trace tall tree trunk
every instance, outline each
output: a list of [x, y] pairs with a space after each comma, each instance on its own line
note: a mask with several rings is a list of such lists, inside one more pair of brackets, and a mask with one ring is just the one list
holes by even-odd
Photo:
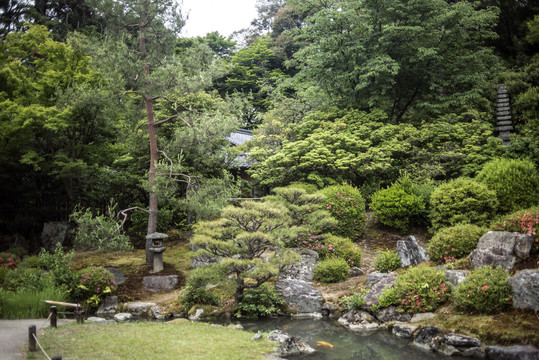
[[[147, 59], [145, 31], [145, 26], [148, 25], [144, 22], [141, 22], [140, 27], [139, 40], [139, 44], [141, 56], [144, 66], [144, 71], [145, 91], [144, 98], [147, 121], [150, 149], [149, 185], [149, 214], [147, 235], [156, 232], [157, 226], [158, 202], [158, 198], [155, 192], [156, 179], [155, 178], [155, 166], [158, 156], [156, 133], [154, 116], [153, 111], [153, 99], [151, 95], [150, 80], [150, 67]], [[146, 263], [151, 265], [153, 262], [153, 257], [149, 249], [151, 245], [151, 241], [146, 239]]]

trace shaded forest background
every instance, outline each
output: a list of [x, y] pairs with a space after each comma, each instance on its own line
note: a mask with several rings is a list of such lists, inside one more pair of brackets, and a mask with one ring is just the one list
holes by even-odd
[[[196, 38], [183, 38], [181, 29], [186, 20], [180, 5], [168, 0], [51, 0], [22, 1], [4, 0], [0, 2], [0, 168], [0, 248], [7, 248], [16, 241], [36, 251], [40, 246], [39, 237], [45, 221], [67, 221], [74, 210], [89, 208], [96, 212], [134, 208], [147, 209], [151, 195], [159, 198], [157, 231], [180, 228], [198, 219], [212, 219], [229, 197], [250, 196], [252, 188], [265, 189], [300, 181], [321, 187], [346, 181], [360, 188], [365, 199], [406, 173], [418, 183], [437, 183], [463, 176], [475, 176], [485, 162], [497, 157], [529, 159], [539, 166], [539, 10], [536, 1], [482, 0], [257, 0], [258, 16], [250, 27], [227, 39], [215, 32]], [[495, 131], [496, 92], [502, 83], [511, 96], [514, 131], [509, 146], [503, 146]], [[234, 179], [230, 158], [248, 151], [256, 163], [249, 169], [251, 183]], [[148, 227], [148, 213], [132, 210], [124, 227], [135, 238], [143, 239]], [[233, 149], [225, 138], [240, 127], [254, 131], [252, 144]], [[151, 157], [151, 129], [155, 129], [155, 163]]]

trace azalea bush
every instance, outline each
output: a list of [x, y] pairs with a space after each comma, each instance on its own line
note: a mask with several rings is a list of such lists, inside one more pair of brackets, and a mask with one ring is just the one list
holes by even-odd
[[334, 283], [343, 281], [347, 279], [350, 268], [348, 264], [344, 259], [338, 258], [329, 258], [319, 262], [315, 265], [314, 272], [314, 279], [324, 283]]
[[435, 232], [444, 227], [452, 226], [462, 223], [468, 223], [480, 225], [487, 225], [496, 213], [498, 205], [495, 191], [489, 189], [486, 185], [467, 178], [457, 178], [441, 185], [435, 189], [431, 196], [431, 212], [430, 214], [432, 226], [431, 231]]
[[472, 224], [462, 224], [439, 230], [430, 241], [428, 246], [428, 250], [431, 260], [441, 264], [448, 263], [467, 256], [475, 249], [479, 240], [486, 231], [486, 229]]
[[15, 253], [5, 252], [1, 252], [0, 255], [0, 265], [1, 267], [5, 267], [10, 269], [14, 269], [18, 266], [17, 265], [21, 260], [20, 256], [19, 255]]
[[469, 274], [460, 285], [456, 287], [454, 295], [456, 305], [458, 309], [468, 313], [474, 313], [493, 314], [501, 312], [509, 308], [512, 303], [512, 288], [508, 281], [509, 273], [500, 267], [496, 268], [490, 266], [486, 266], [478, 269]]
[[396, 250], [385, 250], [383, 251], [378, 251], [377, 255], [374, 261], [375, 270], [379, 272], [386, 273], [396, 270], [401, 267], [400, 256]]
[[182, 240], [182, 236], [180, 231], [176, 229], [172, 229], [172, 230], [167, 231], [168, 239], [170, 241], [180, 241]]
[[532, 235], [534, 239], [531, 251], [533, 253], [539, 253], [539, 207], [534, 207], [528, 209], [517, 211], [511, 214], [505, 216], [497, 220], [491, 225], [491, 229], [497, 231], [502, 231], [519, 232]]
[[295, 244], [297, 248], [304, 248], [316, 251], [319, 255], [320, 260], [335, 257], [340, 258], [346, 261], [350, 267], [361, 265], [362, 249], [350, 239], [329, 234], [330, 235], [302, 235], [296, 239]]
[[365, 210], [365, 202], [359, 190], [351, 185], [344, 184], [327, 187], [320, 191], [326, 198], [326, 208], [338, 222], [332, 232], [337, 235], [340, 235], [354, 239], [362, 234], [365, 230], [367, 218]]
[[108, 270], [102, 267], [95, 266], [91, 266], [86, 268], [82, 269], [77, 272], [77, 276], [79, 280], [78, 288], [81, 289], [79, 293], [86, 302], [89, 307], [95, 307], [107, 296], [111, 295], [116, 291], [116, 287], [114, 277]]
[[518, 159], [507, 159], [501, 158], [487, 162], [477, 176], [476, 180], [487, 185], [491, 189], [495, 190], [499, 201], [499, 210], [504, 213], [536, 205], [539, 203], [539, 174], [534, 164], [530, 160]]
[[449, 298], [451, 289], [443, 270], [439, 270], [430, 267], [418, 266], [420, 267], [411, 268], [402, 273], [396, 281], [392, 290], [383, 292], [379, 302], [385, 306], [396, 305], [408, 313], [416, 313], [434, 311]]

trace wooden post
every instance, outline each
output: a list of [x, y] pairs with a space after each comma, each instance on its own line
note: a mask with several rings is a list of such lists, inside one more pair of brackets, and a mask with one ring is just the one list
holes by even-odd
[[56, 355], [52, 357], [51, 360], [62, 360], [62, 357], [60, 355]]
[[36, 337], [35, 339], [36, 331], [36, 325], [33, 325], [29, 326], [29, 333], [28, 331], [29, 337], [29, 351], [35, 352], [36, 350]]
[[57, 307], [55, 306], [51, 306], [50, 311], [51, 309], [50, 326], [52, 328], [57, 328]]
[[83, 320], [83, 315], [82, 308], [79, 306], [77, 306], [75, 310], [76, 322], [82, 324], [84, 319]]

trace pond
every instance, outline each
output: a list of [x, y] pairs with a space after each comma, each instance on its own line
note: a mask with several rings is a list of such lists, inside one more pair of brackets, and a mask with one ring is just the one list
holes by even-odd
[[[410, 340], [398, 338], [387, 331], [379, 331], [368, 333], [357, 333], [349, 330], [340, 325], [337, 321], [328, 319], [300, 319], [278, 318], [265, 320], [239, 320], [245, 330], [256, 332], [268, 332], [272, 330], [281, 330], [291, 335], [299, 337], [318, 351], [313, 354], [290, 359], [315, 360], [328, 360], [332, 359], [345, 360], [349, 359], [360, 360], [407, 360], [448, 359], [447, 357], [439, 354], [422, 350], [412, 346]], [[333, 348], [317, 346], [317, 341], [322, 341], [331, 344]], [[465, 359], [458, 357], [451, 357], [452, 360]]]

